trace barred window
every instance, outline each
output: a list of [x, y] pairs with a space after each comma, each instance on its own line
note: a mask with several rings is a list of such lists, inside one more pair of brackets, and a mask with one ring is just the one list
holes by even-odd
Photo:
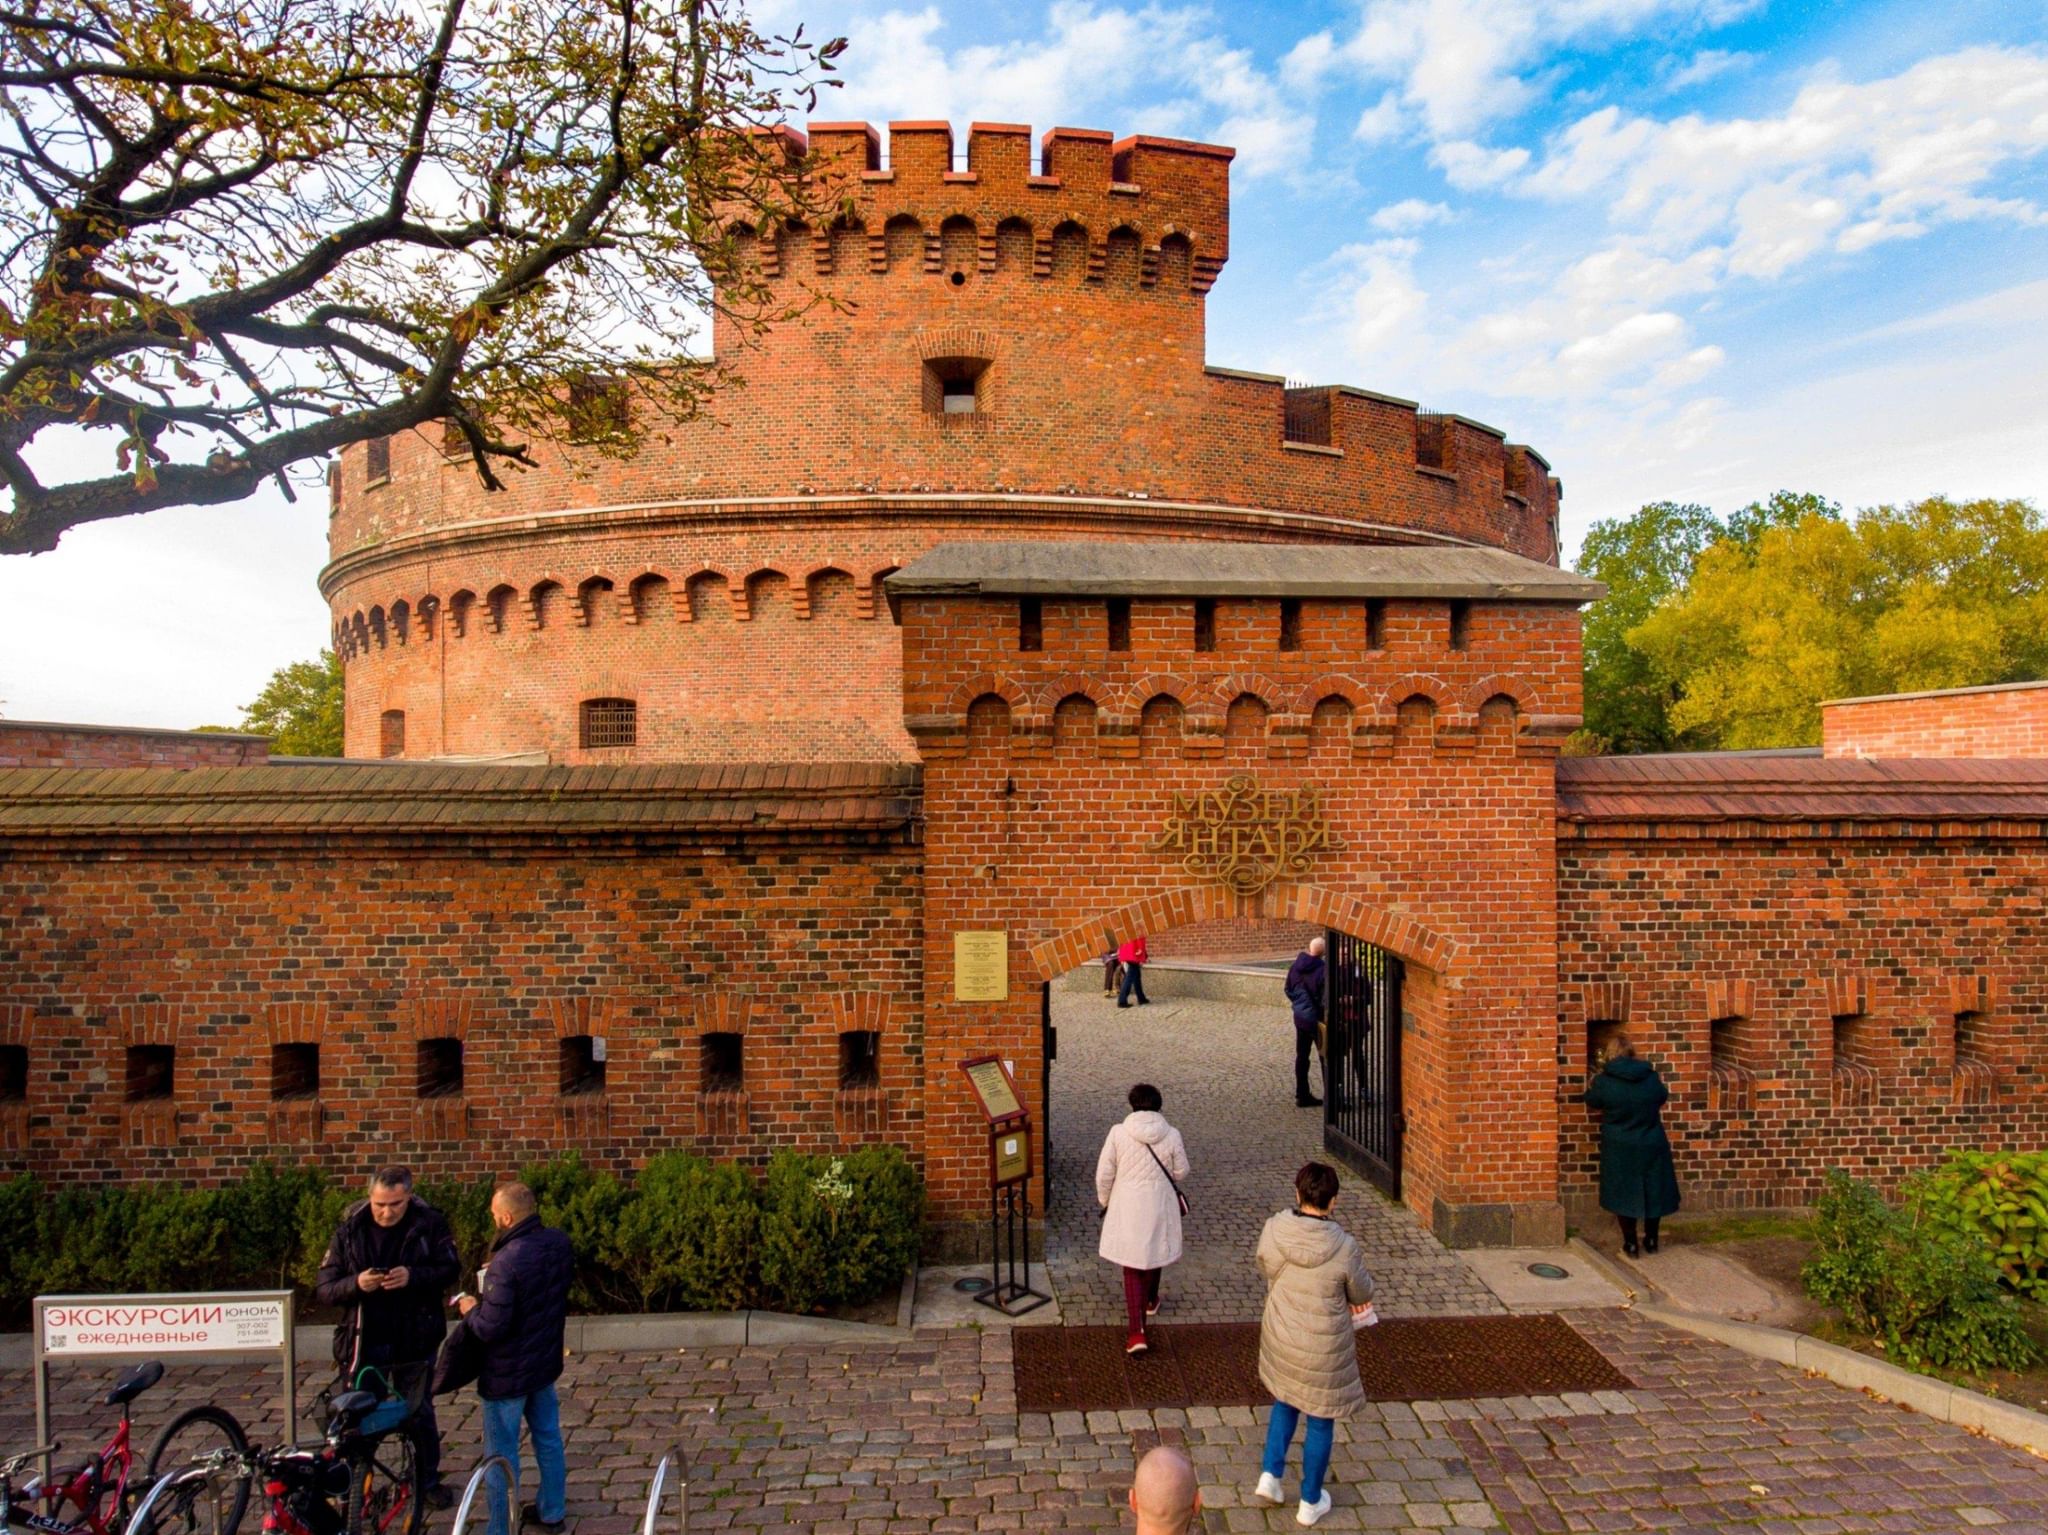
[[389, 437], [378, 437], [367, 440], [365, 448], [365, 479], [372, 486], [389, 480], [391, 468], [391, 446]]
[[637, 705], [635, 700], [618, 698], [597, 698], [583, 701], [581, 705], [580, 743], [583, 749], [598, 749], [631, 747], [637, 744]]

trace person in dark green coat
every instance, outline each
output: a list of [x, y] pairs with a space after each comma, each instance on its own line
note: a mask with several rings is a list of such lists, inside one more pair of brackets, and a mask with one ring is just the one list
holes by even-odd
[[1589, 1106], [1602, 1111], [1600, 1206], [1618, 1217], [1626, 1256], [1638, 1257], [1638, 1220], [1644, 1221], [1643, 1248], [1652, 1253], [1658, 1251], [1660, 1219], [1680, 1208], [1680, 1197], [1670, 1144], [1661, 1122], [1661, 1109], [1670, 1092], [1652, 1066], [1638, 1058], [1626, 1035], [1616, 1035], [1602, 1072], [1590, 1083], [1582, 1098]]

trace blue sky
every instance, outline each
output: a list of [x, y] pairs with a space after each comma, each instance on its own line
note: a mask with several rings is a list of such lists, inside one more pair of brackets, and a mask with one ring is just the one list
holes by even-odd
[[[1765, 4], [1750, 0], [1364, 0], [1315, 6], [1164, 4], [817, 5], [768, 0], [763, 19], [853, 39], [827, 117], [989, 119], [1177, 135], [1233, 144], [1233, 257], [1209, 300], [1210, 360], [1320, 382], [1356, 384], [1486, 420], [1542, 451], [1564, 480], [1567, 546], [1593, 521], [1656, 499], [1701, 500], [1723, 513], [1780, 487], [1817, 491], [1854, 506], [1939, 494], [2048, 496], [2048, 3]], [[231, 719], [273, 666], [318, 650], [328, 624], [312, 582], [323, 557], [324, 511], [263, 501], [241, 510], [170, 514], [85, 530], [52, 557], [0, 561], [0, 709], [9, 715], [174, 724]]]

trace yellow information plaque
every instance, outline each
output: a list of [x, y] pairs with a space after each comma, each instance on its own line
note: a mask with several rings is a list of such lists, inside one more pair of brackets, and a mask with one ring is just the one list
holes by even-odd
[[1008, 999], [1008, 948], [1006, 930], [989, 931], [960, 931], [955, 934], [955, 965], [954, 988], [956, 1001], [1003, 1001]]
[[1000, 1060], [994, 1057], [985, 1057], [963, 1063], [963, 1067], [987, 1117], [992, 1121], [1003, 1121], [1022, 1115], [1024, 1109], [1015, 1094], [1011, 1081]]

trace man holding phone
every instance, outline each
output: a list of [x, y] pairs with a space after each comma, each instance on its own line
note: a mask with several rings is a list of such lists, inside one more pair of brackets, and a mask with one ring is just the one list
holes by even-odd
[[342, 1319], [335, 1332], [335, 1359], [343, 1381], [351, 1386], [366, 1366], [384, 1370], [395, 1389], [420, 1400], [408, 1421], [429, 1506], [445, 1509], [453, 1500], [439, 1478], [440, 1443], [432, 1396], [424, 1385], [447, 1329], [442, 1297], [460, 1273], [460, 1261], [447, 1219], [413, 1192], [413, 1173], [405, 1166], [386, 1166], [374, 1174], [365, 1200], [349, 1208], [330, 1242], [314, 1288], [316, 1303], [341, 1309]]

